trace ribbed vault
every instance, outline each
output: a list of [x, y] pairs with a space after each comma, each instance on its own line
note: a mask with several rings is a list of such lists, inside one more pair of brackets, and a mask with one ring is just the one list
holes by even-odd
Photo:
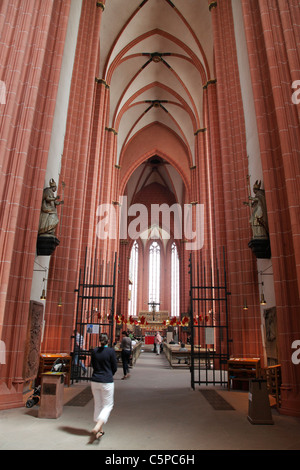
[[[122, 167], [122, 181], [124, 193], [124, 184], [139, 164], [157, 154], [163, 155], [173, 169], [168, 171], [164, 169], [165, 180], [178, 201], [182, 200], [183, 186], [188, 189], [188, 170], [196, 162], [195, 132], [205, 126], [206, 111], [203, 99], [203, 87], [213, 76], [213, 48], [211, 18], [207, 0], [176, 0], [172, 2], [168, 0], [131, 0], [124, 5], [124, 0], [111, 0], [106, 2], [101, 25], [99, 75], [110, 88], [110, 111], [107, 126], [114, 129], [117, 133], [116, 163]], [[149, 138], [149, 129], [155, 130], [155, 142]], [[145, 178], [145, 168], [139, 172]], [[140, 181], [134, 190], [142, 186]]]

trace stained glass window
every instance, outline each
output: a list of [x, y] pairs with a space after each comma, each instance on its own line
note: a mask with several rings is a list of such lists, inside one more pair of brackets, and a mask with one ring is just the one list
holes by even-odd
[[[149, 303], [153, 302], [158, 303], [160, 302], [160, 247], [157, 242], [153, 242], [150, 247], [149, 252]], [[154, 308], [157, 312], [159, 309], [159, 304]], [[149, 310], [152, 311], [151, 305], [149, 305]]]
[[171, 249], [171, 315], [174, 316], [179, 316], [180, 311], [179, 310], [179, 258], [176, 244], [174, 243], [173, 242]]
[[129, 267], [129, 278], [131, 283], [131, 296], [129, 302], [128, 308], [128, 312], [129, 316], [137, 316], [137, 299], [138, 277], [138, 243], [135, 241], [132, 247], [131, 252]]

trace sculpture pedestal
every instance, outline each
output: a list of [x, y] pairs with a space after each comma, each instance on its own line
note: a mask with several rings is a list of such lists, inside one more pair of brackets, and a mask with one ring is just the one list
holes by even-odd
[[40, 406], [38, 414], [39, 418], [51, 418], [55, 419], [61, 416], [63, 409], [64, 387], [64, 373], [57, 373], [49, 372], [42, 375], [41, 392]]
[[40, 256], [51, 256], [52, 254], [60, 243], [60, 241], [54, 236], [41, 236], [43, 235], [37, 237], [37, 255]]
[[263, 259], [269, 259], [271, 258], [271, 254], [270, 243], [269, 239], [252, 239], [248, 244], [249, 247], [252, 251], [256, 258]]
[[254, 379], [250, 381], [249, 388], [249, 396], [248, 419], [251, 424], [259, 424], [270, 425], [274, 424], [272, 417], [266, 384], [266, 380], [260, 379]]

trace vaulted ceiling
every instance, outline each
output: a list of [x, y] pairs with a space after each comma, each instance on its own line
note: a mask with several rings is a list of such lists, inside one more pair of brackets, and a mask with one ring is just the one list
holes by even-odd
[[[117, 132], [117, 154], [116, 163], [123, 168], [123, 176], [130, 166], [133, 170], [129, 186], [132, 197], [138, 193], [143, 187], [154, 182], [163, 185], [174, 194], [177, 201], [181, 202], [184, 183], [179, 168], [190, 168], [195, 162], [195, 132], [204, 125], [203, 87], [213, 76], [213, 46], [211, 18], [207, 0], [107, 0], [103, 14], [101, 24], [99, 76], [103, 78], [110, 87], [110, 112], [108, 126]], [[178, 143], [178, 152], [172, 151], [172, 159], [163, 157], [170, 156], [171, 150], [167, 146], [168, 136]], [[137, 159], [137, 149], [140, 149], [140, 158], [145, 161], [141, 166], [133, 161]], [[155, 140], [158, 130], [162, 130], [161, 143], [156, 145]], [[159, 155], [156, 165], [151, 164], [151, 159], [155, 154]]]

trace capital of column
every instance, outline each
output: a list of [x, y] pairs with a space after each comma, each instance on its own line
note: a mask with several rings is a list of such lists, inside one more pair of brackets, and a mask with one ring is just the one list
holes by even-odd
[[105, 86], [105, 88], [109, 89], [110, 87], [104, 79], [101, 79], [97, 77], [96, 76], [95, 81], [96, 83], [101, 84]]
[[217, 83], [217, 79], [211, 79], [207, 81], [205, 85], [203, 85], [203, 89], [207, 89], [209, 85], [215, 84]]
[[203, 133], [207, 131], [207, 128], [201, 128], [197, 130], [194, 134], [196, 137], [199, 133]]
[[103, 12], [105, 8], [105, 4], [103, 2], [97, 1], [96, 3], [96, 7], [99, 8], [103, 9], [102, 10]]
[[212, 9], [217, 7], [217, 1], [214, 1], [210, 3], [209, 6], [209, 11], [213, 10]]
[[109, 132], [111, 132], [115, 135], [118, 135], [118, 132], [113, 128], [111, 128], [105, 127], [105, 130]]

